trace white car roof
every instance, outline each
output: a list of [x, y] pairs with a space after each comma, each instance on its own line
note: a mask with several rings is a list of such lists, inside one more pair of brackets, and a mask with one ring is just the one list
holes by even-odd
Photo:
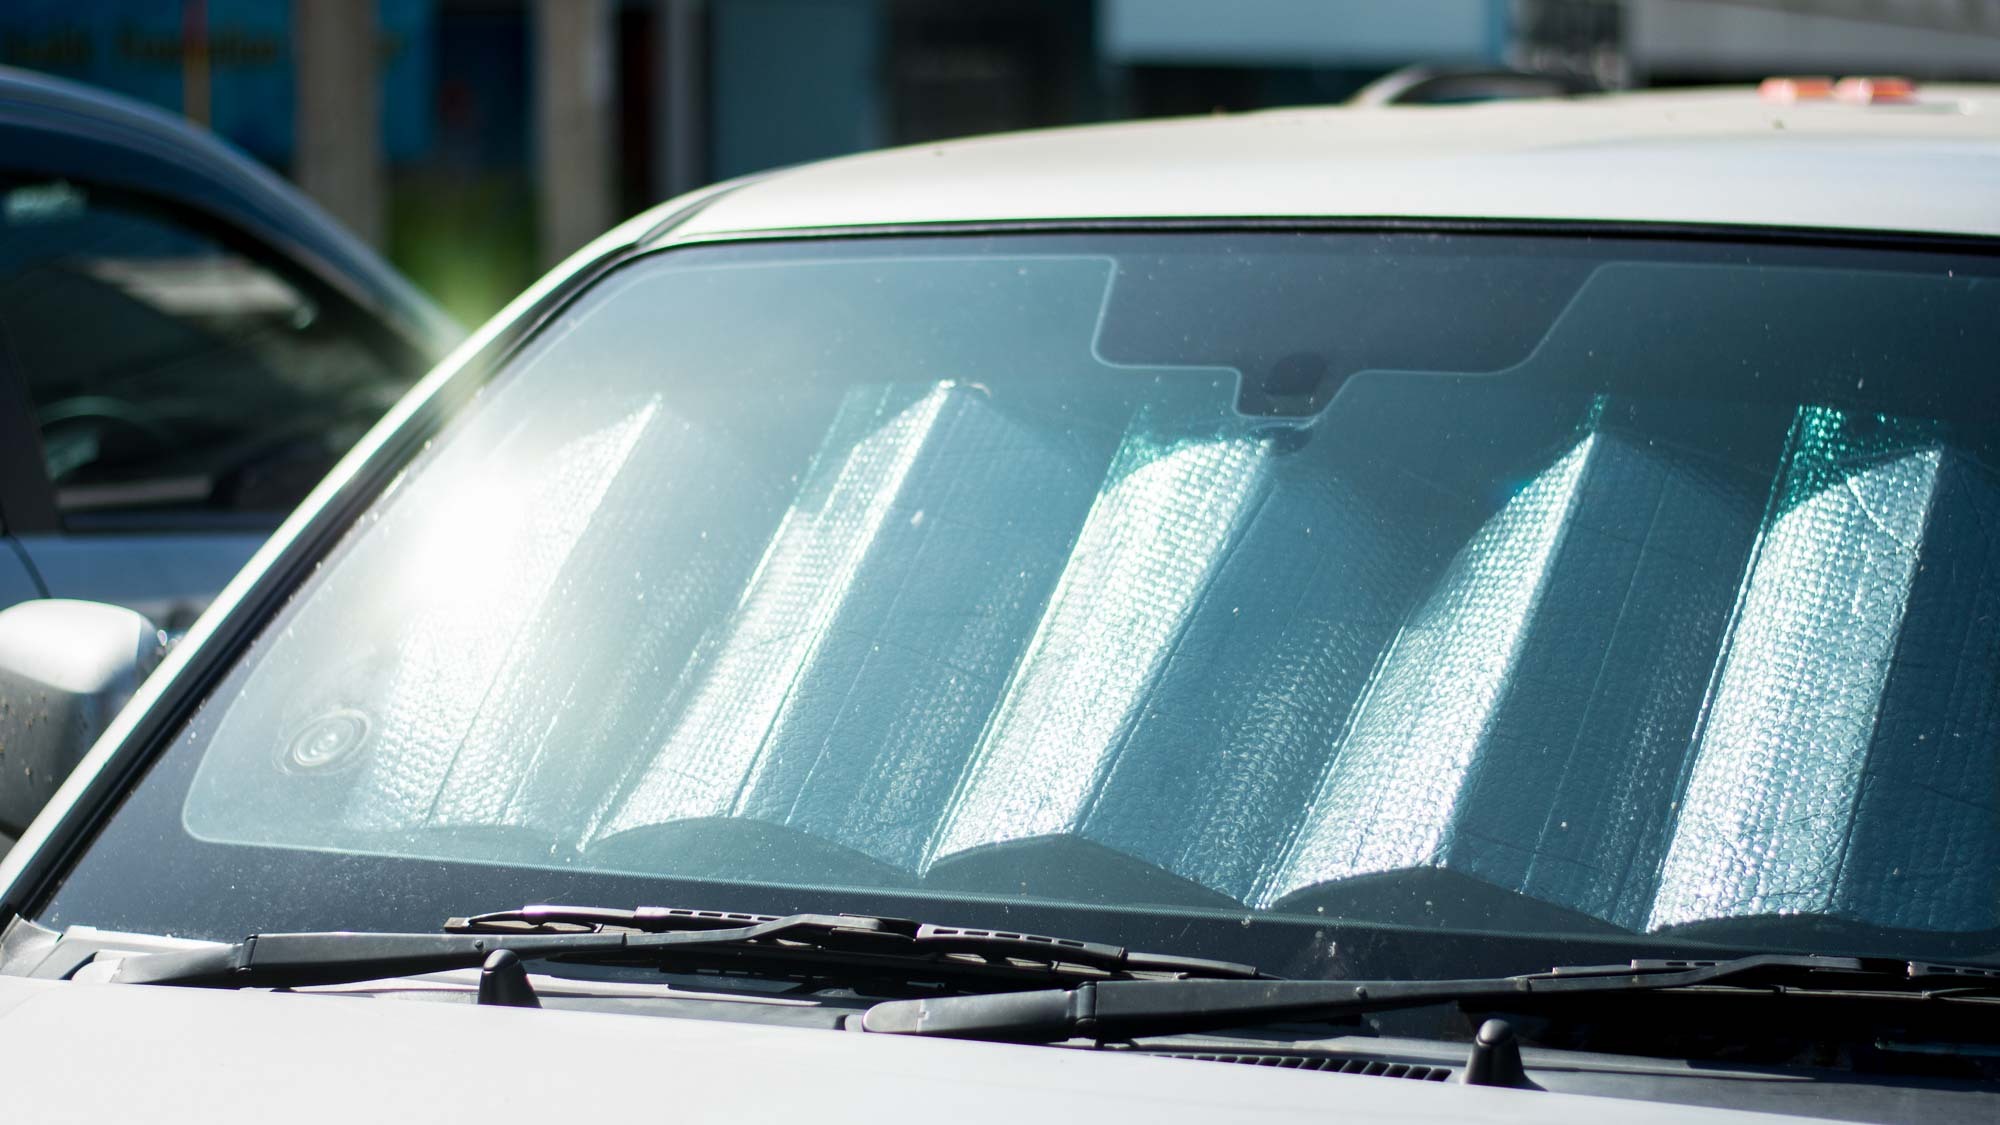
[[2000, 236], [2000, 87], [1931, 86], [1903, 105], [1768, 101], [1746, 87], [1452, 106], [1296, 109], [1008, 134], [884, 151], [806, 165], [759, 179], [718, 199], [674, 232], [674, 238], [800, 228], [1023, 220], [1283, 217], [1565, 220], [1835, 228]]

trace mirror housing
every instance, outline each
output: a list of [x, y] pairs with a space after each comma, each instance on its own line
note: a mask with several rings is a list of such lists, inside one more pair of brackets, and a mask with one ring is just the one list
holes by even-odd
[[20, 835], [163, 656], [166, 637], [142, 615], [125, 608], [87, 601], [49, 599], [24, 602], [0, 611], [0, 853]]

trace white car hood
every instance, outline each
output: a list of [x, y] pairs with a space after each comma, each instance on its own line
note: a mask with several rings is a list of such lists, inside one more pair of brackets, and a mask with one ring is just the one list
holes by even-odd
[[910, 1039], [671, 1018], [408, 1002], [358, 997], [269, 994], [0, 978], [0, 1092], [10, 1120], [287, 1123], [565, 1121], [796, 1121], [806, 1123], [933, 1121], [959, 1125], [1138, 1121], [1164, 1125], [1201, 1121], [1486, 1122], [1599, 1122], [1616, 1113], [1620, 1123], [1774, 1121], [1768, 1116], [1681, 1106], [1331, 1073], [1313, 1073], [1020, 1046]]

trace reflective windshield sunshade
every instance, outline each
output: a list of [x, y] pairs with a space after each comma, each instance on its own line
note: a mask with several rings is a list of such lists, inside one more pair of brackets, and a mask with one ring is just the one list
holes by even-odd
[[1457, 799], [1507, 681], [1597, 437], [1590, 434], [1513, 499], [1475, 538], [1436, 592], [1403, 628], [1368, 691], [1293, 851], [1262, 898], [1274, 899], [1300, 886], [1434, 862], [1445, 840]]
[[[644, 709], [578, 705], [593, 698], [646, 699], [669, 692], [711, 618], [727, 606], [748, 573], [782, 502], [778, 484], [750, 471], [739, 455], [674, 416], [662, 416], [594, 506], [589, 524], [566, 558], [563, 573], [597, 575], [587, 587], [565, 582], [558, 596], [542, 598], [517, 633], [436, 795], [427, 823], [431, 827], [535, 827], [561, 854], [576, 846], [579, 819], [603, 815], [616, 783], [638, 762], [654, 717]], [[630, 555], [634, 540], [672, 549], [679, 564], [669, 567]]]
[[1118, 451], [1103, 489], [1085, 521], [1053, 597], [977, 749], [932, 851], [932, 861], [985, 844], [1078, 832], [1098, 791], [1101, 773], [1115, 755], [1165, 659], [1206, 589], [1231, 540], [1260, 499], [1271, 451], [1265, 441], [1249, 436], [1194, 437], [1159, 434], [1143, 422]]
[[[400, 440], [260, 578], [194, 711], [100, 845], [102, 889], [162, 840], [241, 884], [317, 862], [433, 888], [442, 869], [542, 898], [801, 905], [1010, 926], [1046, 910], [1154, 920], [1268, 944], [1374, 926], [1588, 937], [1675, 951], [1699, 942], [1815, 950], [1988, 951], [2000, 926], [2000, 402], [1993, 389], [2000, 265], [1953, 252], [1486, 234], [1229, 231], [787, 239], [642, 253], [592, 285], [483, 387]], [[1283, 953], [1245, 958], [1291, 976], [1323, 966]]]
[[[207, 763], [187, 820], [194, 831], [241, 832], [253, 822], [278, 838], [318, 844], [353, 833], [399, 832], [453, 825], [538, 828], [537, 853], [568, 847], [576, 806], [597, 804], [631, 756], [616, 722], [602, 711], [563, 706], [580, 685], [673, 675], [694, 635], [751, 560], [730, 530], [769, 502], [769, 489], [728, 450], [647, 399], [613, 393], [580, 397], [536, 426], [502, 435], [488, 456], [441, 464], [430, 488], [400, 495], [380, 516], [386, 532], [303, 607], [298, 627], [341, 636], [344, 642], [332, 662], [273, 660], [261, 665], [254, 683], [260, 706], [232, 712], [228, 722], [269, 722], [287, 735], [275, 754], [253, 741]], [[588, 598], [560, 588], [565, 567], [606, 565], [631, 534], [680, 545], [688, 561], [669, 572], [624, 564]], [[614, 649], [597, 642], [598, 625], [626, 621], [651, 596], [644, 622]], [[276, 765], [287, 784], [240, 788], [261, 773], [225, 767], [237, 755]]]
[[[433, 513], [432, 541], [420, 545], [406, 575], [429, 588], [417, 621], [381, 690], [381, 712], [397, 718], [381, 735], [380, 752], [370, 755], [349, 801], [347, 819], [355, 828], [408, 828], [422, 823], [428, 816], [455, 757], [498, 672], [510, 654], [514, 636], [589, 524], [598, 502], [657, 413], [657, 403], [649, 406], [555, 450], [545, 472], [518, 494], [491, 477], [450, 498], [450, 510]], [[502, 607], [502, 612], [464, 612], [464, 597], [476, 598], [475, 605]]]
[[1996, 844], [1994, 684], [2000, 673], [1993, 580], [2000, 565], [2000, 489], [1989, 472], [1938, 444], [1922, 426], [1822, 409], [1800, 411], [1774, 513], [1749, 576], [1649, 923], [1652, 928], [1744, 915], [1815, 913], [1895, 928], [1973, 930], [1996, 925]]
[[1532, 900], [1620, 925], [1644, 917], [1691, 731], [1762, 499], [1759, 474], [1703, 463], [1672, 451], [1670, 430], [1607, 429], [1601, 415], [1627, 412], [1602, 402], [1586, 435], [1510, 500], [1471, 541], [1403, 628], [1376, 672], [1289, 855], [1260, 890], [1260, 902], [1296, 901], [1421, 918], [1533, 913]]
[[[1239, 901], [1248, 901], [1295, 829], [1302, 797], [1323, 773], [1369, 674], [1408, 610], [1472, 517], [1474, 504], [1416, 476], [1369, 473], [1340, 435], [1318, 434], [1301, 450], [1280, 435], [1266, 452], [1258, 498], [1237, 518], [1231, 547], [1218, 559], [1181, 624], [1163, 639], [1108, 745], [1098, 752], [1085, 805], [1064, 831]], [[970, 880], [983, 851], [976, 848], [941, 861], [932, 874]], [[1393, 511], [1421, 503], [1458, 517], [1413, 527], [1390, 518]], [[1088, 678], [1087, 651], [1076, 669], [1022, 667], [1048, 686]], [[1028, 857], [988, 848], [982, 861], [989, 867], [1022, 878]], [[1087, 893], [1087, 880], [1072, 874], [1067, 881], [1076, 893]], [[1097, 642], [1101, 650], [1120, 651], [1130, 640]], [[1046, 844], [1048, 865], [1062, 862]]]
[[969, 751], [1034, 620], [1094, 489], [1098, 471], [1063, 444], [993, 408], [977, 389], [944, 382], [913, 398], [908, 386], [858, 391], [848, 395], [822, 449], [724, 633], [699, 659], [698, 680], [633, 790], [602, 827], [594, 855], [633, 855], [670, 845], [627, 834], [690, 818], [740, 817], [810, 833], [898, 868], [915, 869]]

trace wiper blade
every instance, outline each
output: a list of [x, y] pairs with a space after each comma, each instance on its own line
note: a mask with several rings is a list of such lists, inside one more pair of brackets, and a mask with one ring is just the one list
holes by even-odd
[[[1143, 973], [1190, 977], [1259, 979], [1261, 975], [1254, 966], [1208, 959], [1133, 951], [1114, 945], [1015, 932], [947, 926], [879, 916], [841, 915], [861, 951], [925, 955], [962, 954], [1091, 968], [1107, 973]], [[517, 933], [562, 927], [619, 928], [650, 932], [690, 931], [768, 924], [785, 920], [776, 916], [646, 906], [635, 909], [538, 905], [447, 921], [446, 931], [462, 933]]]
[[[775, 958], [792, 967], [830, 959], [838, 963], [980, 971], [999, 976], [1026, 960], [1025, 972], [1047, 977], [1052, 969], [1101, 975], [1152, 973], [1178, 976], [1255, 978], [1254, 968], [1230, 963], [1129, 952], [1118, 947], [1028, 935], [938, 927], [907, 920], [855, 915], [796, 914], [782, 917], [662, 908], [629, 911], [571, 907], [531, 907], [449, 921], [442, 934], [347, 932], [263, 934], [228, 945], [184, 952], [149, 954], [126, 958], [111, 978], [115, 982], [236, 988], [328, 985], [478, 967], [497, 950], [511, 950], [521, 961], [547, 960], [609, 964], [648, 964], [688, 956], [738, 954], [733, 960]], [[954, 963], [953, 955], [977, 954], [976, 964]]]
[[1072, 988], [881, 1002], [868, 1009], [861, 1024], [867, 1032], [1023, 1042], [1058, 1042], [1074, 1038], [1114, 1040], [1251, 1026], [1289, 1020], [1333, 1020], [1374, 1012], [1458, 1002], [1504, 1002], [1535, 998], [1724, 987], [1834, 992], [1900, 993], [1918, 996], [2000, 990], [2000, 969], [1894, 960], [1771, 954], [1719, 961], [1635, 961], [1625, 965], [1564, 967], [1537, 974], [1456, 980], [1196, 980], [1088, 982]]

